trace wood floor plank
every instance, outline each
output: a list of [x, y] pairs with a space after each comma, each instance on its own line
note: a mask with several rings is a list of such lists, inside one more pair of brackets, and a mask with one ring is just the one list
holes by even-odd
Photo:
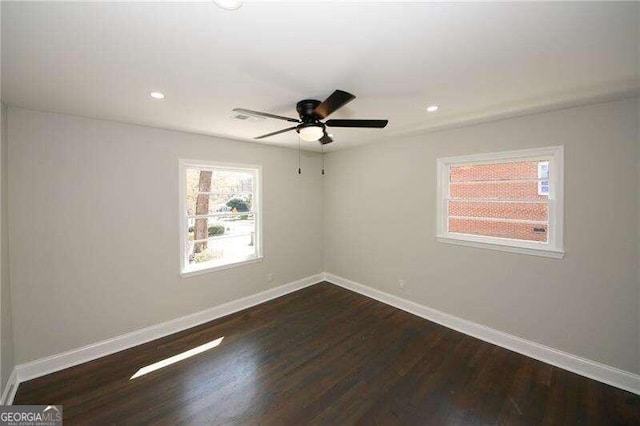
[[[64, 404], [65, 424], [155, 424], [159, 425], [246, 424], [279, 425], [321, 424], [442, 425], [502, 424], [506, 425], [557, 424], [617, 425], [640, 424], [640, 397], [473, 338], [328, 283], [321, 283], [274, 300], [193, 328], [106, 357], [20, 384], [14, 404]], [[135, 379], [130, 378], [138, 369], [220, 338], [223, 342], [217, 347]]]

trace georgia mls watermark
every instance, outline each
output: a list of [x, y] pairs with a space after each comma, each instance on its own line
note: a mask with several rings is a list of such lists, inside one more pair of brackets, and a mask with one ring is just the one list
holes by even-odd
[[16, 405], [14, 406], [0, 406], [0, 426], [61, 426], [63, 423], [63, 405]]

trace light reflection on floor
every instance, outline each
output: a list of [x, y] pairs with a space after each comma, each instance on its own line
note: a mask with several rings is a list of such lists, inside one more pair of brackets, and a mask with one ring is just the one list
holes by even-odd
[[224, 337], [220, 337], [220, 338], [173, 356], [149, 365], [139, 369], [129, 380], [131, 380], [181, 361], [188, 358], [206, 351], [216, 347], [221, 343]]

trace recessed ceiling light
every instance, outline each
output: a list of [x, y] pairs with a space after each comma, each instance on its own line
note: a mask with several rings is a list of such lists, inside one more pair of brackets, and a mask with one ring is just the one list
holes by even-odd
[[214, 0], [215, 3], [220, 7], [226, 10], [234, 10], [239, 9], [242, 5], [242, 1], [240, 0]]
[[438, 110], [440, 108], [436, 105], [430, 105], [432, 106], [428, 106], [427, 109], [428, 112], [434, 112]]
[[155, 92], [150, 92], [150, 96], [155, 99], [164, 99], [165, 97], [165, 95], [164, 94], [160, 92], [154, 91]]

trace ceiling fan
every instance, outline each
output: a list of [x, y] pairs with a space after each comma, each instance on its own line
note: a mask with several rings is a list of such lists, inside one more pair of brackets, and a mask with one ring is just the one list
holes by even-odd
[[340, 90], [335, 90], [327, 99], [322, 102], [311, 99], [302, 100], [296, 104], [296, 109], [300, 117], [299, 119], [287, 117], [256, 111], [240, 108], [234, 108], [232, 111], [253, 115], [282, 120], [299, 124], [291, 127], [256, 137], [253, 139], [261, 139], [294, 130], [298, 133], [303, 140], [308, 141], [318, 141], [323, 145], [330, 143], [334, 140], [326, 133], [326, 127], [376, 128], [383, 128], [388, 124], [388, 120], [339, 119], [330, 119], [324, 122], [321, 121], [337, 110], [353, 100], [355, 96], [347, 92]]

